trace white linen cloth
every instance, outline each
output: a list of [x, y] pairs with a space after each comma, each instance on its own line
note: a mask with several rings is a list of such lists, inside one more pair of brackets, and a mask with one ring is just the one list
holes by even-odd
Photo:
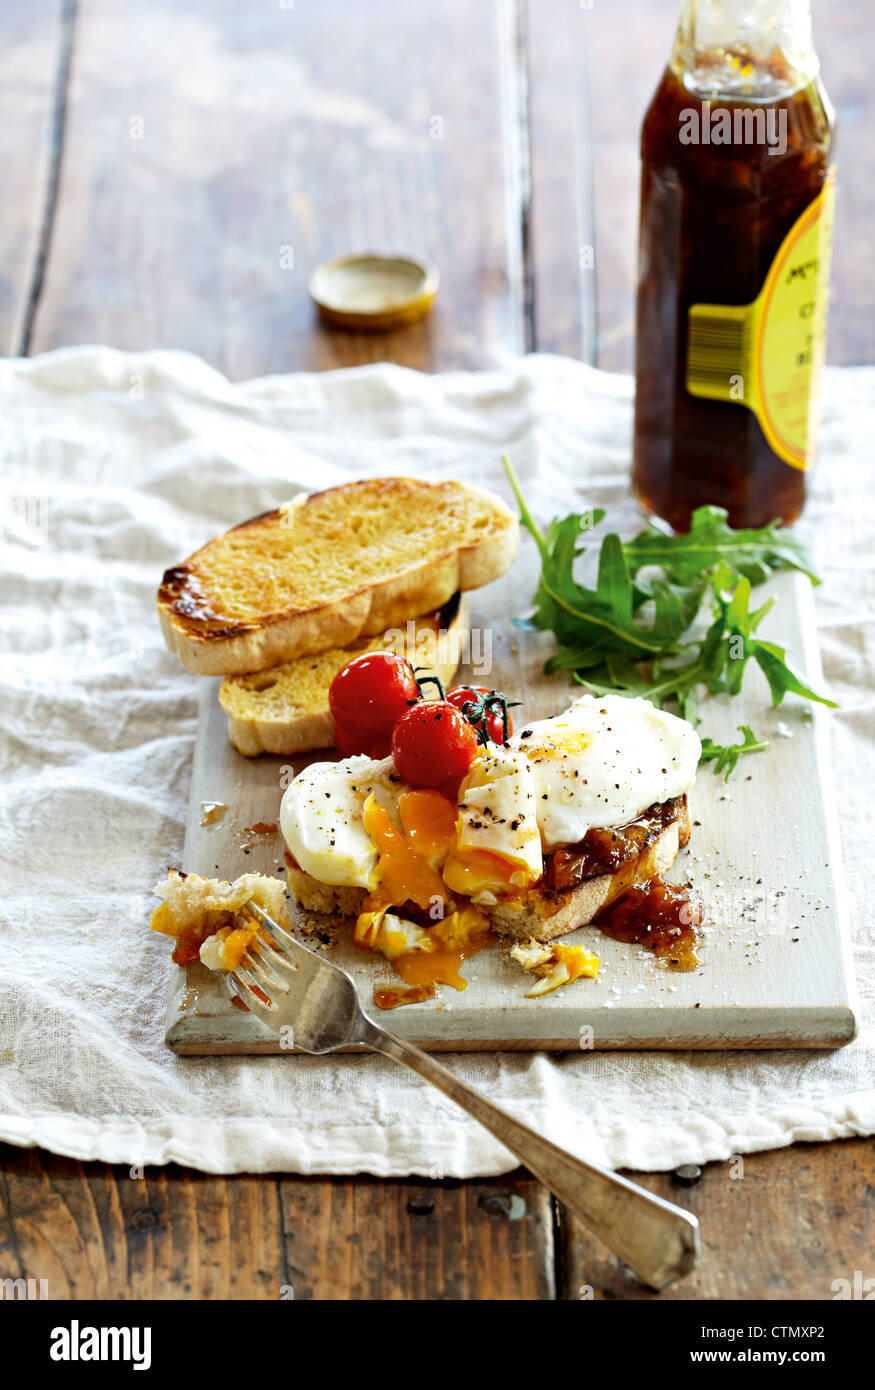
[[[154, 589], [163, 569], [230, 524], [272, 507], [296, 490], [379, 473], [468, 478], [505, 490], [498, 455], [508, 449], [543, 518], [600, 503], [628, 534], [639, 524], [628, 486], [632, 382], [558, 357], [532, 357], [480, 374], [424, 375], [387, 365], [321, 374], [280, 376], [234, 385], [190, 354], [160, 351], [136, 355], [90, 346], [0, 364], [0, 463], [2, 604], [0, 842], [4, 862], [0, 964], [0, 1138], [85, 1158], [148, 1165], [176, 1160], [215, 1173], [241, 1170], [470, 1176], [508, 1172], [516, 1163], [483, 1129], [412, 1075], [379, 1057], [178, 1059], [162, 1042], [169, 944], [147, 930], [152, 884], [181, 854], [198, 684], [165, 650], [154, 613]], [[827, 372], [820, 456], [803, 525], [825, 580], [816, 597], [826, 681], [842, 708], [831, 717], [843, 846], [864, 1012], [859, 1041], [836, 1053], [481, 1054], [444, 1059], [457, 1074], [568, 1148], [611, 1166], [660, 1169], [794, 1143], [875, 1132], [875, 979], [871, 901], [871, 807], [875, 758], [875, 510], [872, 506], [875, 368]]]

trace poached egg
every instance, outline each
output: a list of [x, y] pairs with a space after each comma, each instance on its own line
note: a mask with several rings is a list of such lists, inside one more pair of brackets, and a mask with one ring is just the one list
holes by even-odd
[[313, 764], [300, 773], [287, 788], [281, 803], [280, 822], [282, 833], [292, 855], [303, 870], [321, 882], [370, 890], [377, 886], [378, 845], [365, 826], [364, 811], [369, 798], [373, 796], [375, 804], [396, 810], [401, 793], [409, 789], [395, 771], [391, 756], [378, 761], [360, 754], [338, 762], [321, 762]]
[[701, 752], [700, 740], [691, 724], [641, 698], [582, 695], [563, 714], [528, 724], [510, 739], [510, 748], [525, 752], [534, 788], [536, 815], [543, 845], [547, 851], [579, 842], [592, 827], [615, 827], [631, 821], [652, 805], [683, 795], [693, 785]]

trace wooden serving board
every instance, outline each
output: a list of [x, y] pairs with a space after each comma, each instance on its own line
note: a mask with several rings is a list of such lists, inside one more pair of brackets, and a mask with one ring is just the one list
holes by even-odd
[[[749, 667], [743, 697], [711, 699], [702, 706], [702, 731], [725, 741], [744, 722], [772, 741], [767, 752], [745, 757], [728, 784], [703, 765], [690, 798], [694, 837], [668, 877], [693, 881], [705, 902], [705, 929], [699, 970], [683, 974], [660, 968], [650, 952], [606, 938], [596, 927], [584, 927], [567, 939], [585, 941], [603, 960], [598, 981], [580, 980], [539, 999], [524, 998], [531, 981], [499, 946], [472, 958], [463, 968], [470, 985], [463, 993], [443, 988], [434, 1000], [381, 1013], [373, 1008], [373, 984], [398, 983], [388, 964], [343, 942], [330, 947], [330, 958], [352, 974], [365, 1007], [397, 1033], [431, 1050], [819, 1048], [841, 1046], [855, 1035], [853, 978], [841, 881], [840, 851], [828, 743], [829, 712], [791, 697], [772, 711], [765, 682]], [[182, 867], [188, 871], [231, 879], [250, 870], [284, 877], [283, 844], [277, 825], [284, 786], [312, 758], [242, 757], [230, 746], [214, 680], [204, 680]], [[487, 681], [464, 664], [458, 678], [497, 686], [523, 702], [515, 725], [560, 711], [581, 691], [569, 677], [543, 678], [542, 665], [552, 649], [551, 636], [517, 630], [511, 615], [525, 611], [536, 576], [522, 555], [509, 576], [472, 595], [472, 624], [492, 646], [492, 668]], [[279, 1052], [279, 1045], [259, 1021], [232, 1004], [220, 979], [198, 963], [172, 971], [166, 1040], [180, 1054]], [[780, 642], [815, 689], [823, 688], [810, 583], [802, 576], [784, 574], [763, 587], [780, 600], [763, 624], [762, 635]], [[203, 807], [214, 802], [228, 808], [206, 825]]]

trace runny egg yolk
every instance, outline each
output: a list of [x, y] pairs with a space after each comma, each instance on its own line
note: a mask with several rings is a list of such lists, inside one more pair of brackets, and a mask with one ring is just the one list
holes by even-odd
[[[420, 909], [445, 911], [450, 891], [466, 896], [490, 887], [505, 892], [524, 881], [518, 863], [490, 851], [458, 848], [459, 807], [435, 790], [421, 789], [404, 792], [398, 803], [399, 830], [386, 808], [370, 795], [363, 809], [363, 825], [378, 851], [375, 889], [369, 894], [357, 922], [354, 937], [355, 945], [383, 953], [407, 985], [417, 988], [442, 984], [462, 991], [468, 986], [460, 971], [463, 961], [495, 942], [488, 918], [473, 905], [464, 905], [422, 928], [407, 923], [402, 931], [398, 919], [387, 915], [387, 908], [403, 909], [405, 903], [415, 903]], [[416, 933], [416, 944], [406, 936], [407, 930]]]
[[399, 906], [409, 901], [424, 909], [431, 907], [435, 901], [444, 902], [447, 896], [446, 888], [439, 874], [432, 868], [424, 854], [424, 847], [431, 833], [427, 828], [424, 833], [420, 849], [394, 825], [387, 810], [371, 794], [366, 800], [363, 812], [363, 826], [378, 850], [377, 879], [376, 891], [369, 896], [368, 906], [372, 908], [394, 905]]
[[[402, 829], [398, 831], [387, 811], [372, 795], [366, 801], [363, 814], [364, 827], [378, 849], [375, 891], [369, 895], [368, 906], [377, 909], [410, 901], [422, 908], [433, 907], [436, 899], [445, 903], [449, 892], [469, 897], [481, 892], [506, 893], [529, 886], [534, 877], [523, 860], [486, 849], [459, 846], [459, 808], [438, 792], [426, 789], [408, 791], [401, 796], [397, 810]], [[476, 780], [476, 768], [471, 782]]]
[[399, 803], [399, 816], [405, 836], [416, 853], [426, 858], [437, 856], [443, 857], [455, 841], [457, 806], [437, 791], [427, 790], [410, 790], [401, 796]]
[[482, 891], [505, 892], [515, 887], [520, 888], [527, 886], [531, 881], [531, 877], [519, 863], [489, 850], [467, 849], [451, 851], [443, 868], [443, 877], [449, 888], [454, 892], [469, 896]]
[[558, 963], [567, 969], [569, 983], [582, 976], [593, 979], [598, 973], [600, 963], [599, 958], [582, 946], [576, 945], [565, 945], [557, 942], [552, 945], [552, 951]]
[[482, 951], [496, 940], [486, 916], [473, 907], [465, 907], [451, 913], [428, 929], [429, 946], [434, 943], [433, 948], [408, 951], [398, 956], [393, 962], [395, 970], [408, 985], [446, 984], [459, 991], [467, 989], [467, 982], [459, 971], [464, 960]]
[[222, 946], [222, 959], [227, 970], [234, 970], [240, 965], [243, 959], [250, 950], [258, 950], [256, 938], [256, 928], [235, 928], [224, 940]]
[[445, 984], [462, 991], [468, 986], [459, 971], [464, 960], [491, 945], [496, 939], [484, 914], [474, 907], [464, 906], [425, 928], [381, 909], [364, 911], [358, 918], [353, 938], [355, 946], [382, 953], [406, 983], [414, 987]]
[[412, 952], [401, 956], [394, 963], [395, 970], [408, 985], [421, 986], [432, 984], [445, 984], [461, 992], [467, 988], [468, 983], [459, 971], [464, 960], [484, 949], [496, 939], [492, 934], [488, 934], [488, 939], [483, 939], [464, 947], [438, 949], [434, 952]]
[[467, 989], [467, 981], [460, 975], [460, 968], [467, 953], [444, 949], [433, 952], [413, 951], [397, 958], [393, 963], [395, 970], [408, 985], [420, 987], [439, 984], [451, 986], [458, 991]]
[[568, 722], [555, 720], [549, 733], [542, 736], [541, 740], [526, 745], [527, 756], [531, 762], [549, 761], [578, 756], [588, 748], [592, 740], [589, 733], [575, 728]]

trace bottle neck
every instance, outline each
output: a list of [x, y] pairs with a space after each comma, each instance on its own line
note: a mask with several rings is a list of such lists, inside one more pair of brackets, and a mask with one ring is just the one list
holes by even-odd
[[806, 86], [816, 76], [819, 66], [812, 39], [810, 0], [719, 0], [684, 0], [669, 65], [689, 92], [706, 99], [720, 98], [751, 101], [774, 101]]

